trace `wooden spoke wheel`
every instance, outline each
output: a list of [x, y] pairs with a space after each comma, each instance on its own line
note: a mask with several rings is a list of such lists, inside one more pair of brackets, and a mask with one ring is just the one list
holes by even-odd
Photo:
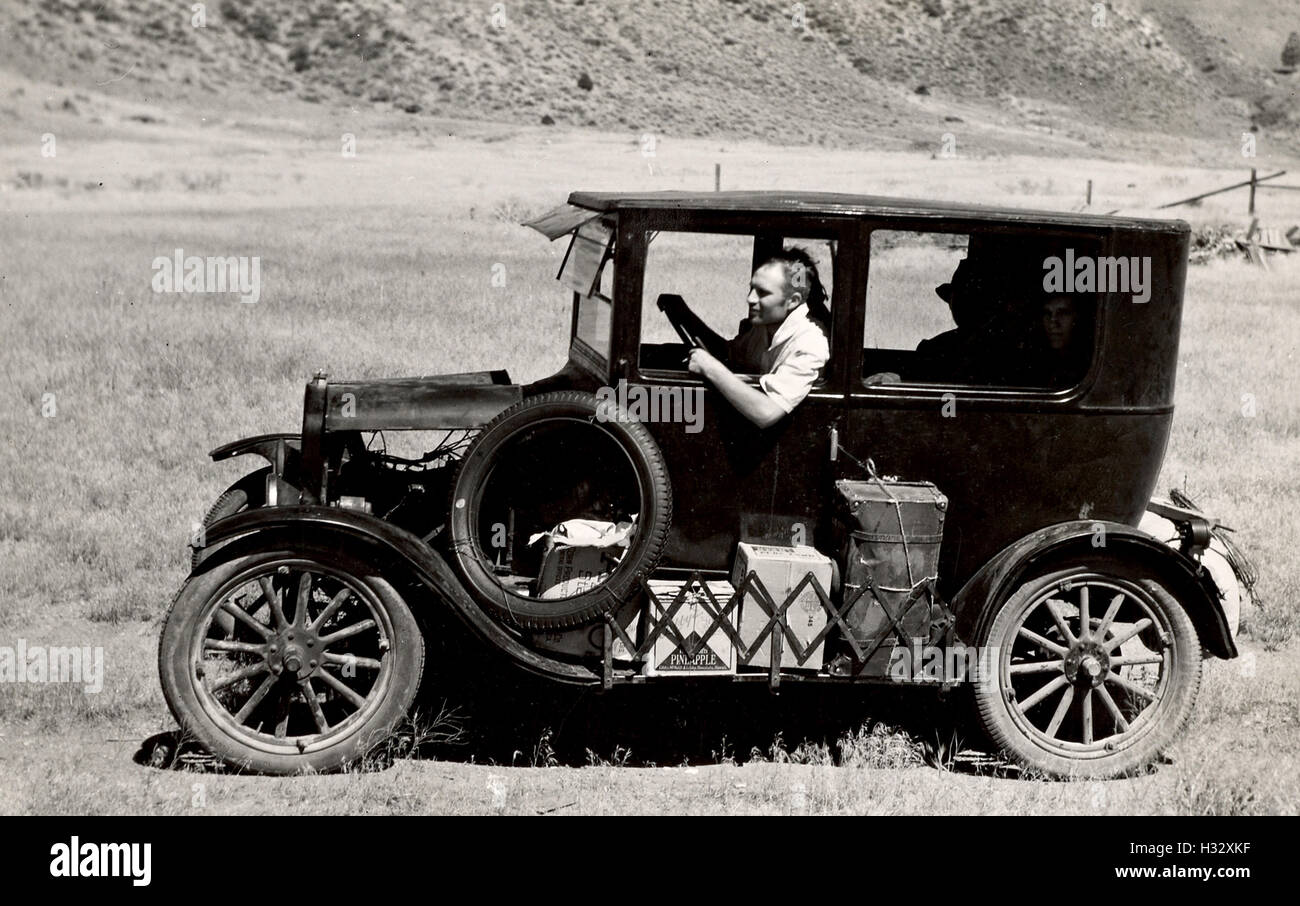
[[413, 702], [423, 667], [424, 643], [409, 608], [395, 589], [363, 564], [336, 553], [276, 551], [237, 558], [193, 575], [178, 595], [164, 627], [160, 649], [160, 671], [164, 692], [177, 721], [225, 762], [267, 774], [336, 769], [361, 756], [388, 735]]
[[1180, 731], [1192, 711], [1200, 681], [1201, 648], [1190, 618], [1161, 585], [1149, 580], [1135, 580], [1082, 567], [1057, 571], [1025, 583], [1005, 600], [993, 616], [982, 643], [995, 648], [983, 662], [996, 666], [977, 681], [976, 700], [982, 725], [993, 741], [1016, 761], [1056, 777], [1106, 777], [1127, 774], [1153, 761]]

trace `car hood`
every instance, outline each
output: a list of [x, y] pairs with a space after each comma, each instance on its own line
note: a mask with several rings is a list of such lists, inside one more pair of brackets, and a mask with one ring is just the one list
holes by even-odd
[[327, 386], [325, 422], [328, 431], [429, 430], [479, 427], [522, 399], [522, 386], [511, 383], [506, 371], [475, 372], [406, 378], [329, 382]]

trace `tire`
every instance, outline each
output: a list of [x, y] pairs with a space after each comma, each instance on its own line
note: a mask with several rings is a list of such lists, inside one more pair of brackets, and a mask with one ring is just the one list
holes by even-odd
[[[513, 406], [488, 424], [467, 452], [452, 487], [449, 509], [451, 559], [474, 598], [499, 620], [524, 629], [555, 630], [586, 624], [615, 609], [638, 590], [639, 575], [652, 572], [665, 547], [672, 514], [672, 494], [668, 473], [658, 446], [643, 424], [624, 419], [589, 392], [563, 391], [538, 395]], [[589, 429], [591, 448], [601, 446], [621, 452], [635, 477], [638, 511], [637, 528], [629, 548], [607, 578], [597, 586], [569, 597], [548, 599], [517, 592], [497, 580], [491, 568], [491, 557], [484, 551], [479, 514], [488, 483], [514, 441], [524, 445], [541, 430], [569, 430], [580, 436]], [[552, 526], [538, 525], [539, 532]]]
[[[271, 471], [271, 466], [266, 466], [241, 478], [222, 493], [209, 509], [202, 522], [202, 526], [204, 530], [220, 519], [234, 515], [247, 509], [265, 506], [266, 480]], [[203, 552], [203, 548], [193, 548], [191, 555], [191, 568], [197, 567]]]
[[[1077, 566], [1061, 568], [1028, 580], [985, 617], [979, 644], [989, 646], [988, 670], [978, 677], [973, 694], [980, 724], [998, 751], [1023, 766], [1056, 778], [1108, 778], [1128, 775], [1155, 761], [1178, 736], [1192, 713], [1199, 687], [1202, 661], [1199, 639], [1189, 616], [1164, 587], [1151, 579], [1130, 577], [1128, 570]], [[1080, 629], [1085, 605], [1090, 629], [1086, 638]]]
[[[163, 627], [159, 649], [159, 672], [165, 699], [184, 733], [191, 735], [222, 761], [237, 769], [269, 774], [334, 771], [363, 757], [385, 740], [406, 714], [418, 691], [424, 663], [424, 641], [411, 610], [396, 589], [360, 560], [338, 551], [295, 548], [263, 551], [212, 564], [191, 575], [174, 600]], [[214, 614], [231, 612], [224, 602], [242, 611], [232, 632]], [[304, 576], [308, 577], [307, 607], [299, 612]], [[268, 583], [280, 611], [269, 605]]]

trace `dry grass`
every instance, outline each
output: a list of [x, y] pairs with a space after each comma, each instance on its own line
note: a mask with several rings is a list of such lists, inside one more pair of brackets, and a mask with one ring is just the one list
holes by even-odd
[[[0, 237], [7, 254], [0, 288], [5, 448], [0, 457], [0, 644], [18, 637], [54, 644], [101, 645], [106, 649], [105, 690], [89, 697], [58, 686], [0, 685], [0, 812], [737, 812], [1101, 812], [1248, 813], [1297, 811], [1295, 636], [1300, 583], [1293, 464], [1300, 460], [1300, 400], [1296, 399], [1297, 265], [1266, 272], [1226, 261], [1190, 273], [1175, 423], [1161, 484], [1182, 486], [1229, 523], [1262, 567], [1264, 606], [1245, 614], [1242, 662], [1211, 664], [1197, 718], [1178, 747], [1176, 763], [1146, 777], [1105, 784], [1034, 783], [963, 771], [939, 745], [929, 756], [952, 771], [927, 768], [924, 740], [869, 728], [833, 741], [776, 741], [757, 755], [720, 749], [714, 766], [638, 768], [624, 749], [592, 754], [590, 768], [552, 767], [548, 739], [519, 739], [517, 768], [401, 758], [390, 770], [280, 780], [144, 770], [129, 761], [138, 740], [172, 725], [157, 687], [154, 656], [159, 620], [184, 574], [190, 524], [247, 463], [209, 464], [205, 451], [235, 437], [298, 426], [302, 383], [317, 367], [343, 378], [509, 367], [515, 380], [533, 380], [556, 370], [564, 358], [569, 306], [552, 279], [562, 250], [506, 220], [557, 202], [574, 187], [673, 188], [708, 185], [716, 145], [662, 144], [653, 171], [623, 138], [566, 133], [545, 141], [528, 130], [499, 141], [441, 139], [430, 149], [375, 135], [361, 160], [346, 161], [290, 143], [265, 145], [263, 155], [231, 156], [255, 142], [235, 133], [208, 149], [186, 132], [171, 146], [92, 147], [32, 165], [28, 148], [0, 150], [0, 168], [57, 167], [75, 187], [105, 159], [124, 160], [98, 194], [50, 188], [6, 194]], [[1083, 169], [1157, 193], [1162, 177], [1214, 184], [1225, 176], [1158, 167], [1071, 161], [931, 161], [924, 155], [786, 152], [747, 144], [727, 151], [729, 177], [749, 185], [889, 190], [910, 195], [995, 200], [997, 174], [1035, 194], [1032, 202], [1066, 208]], [[154, 295], [149, 286], [152, 259], [179, 247], [191, 254], [256, 255], [262, 259], [263, 298], [254, 306], [224, 296]], [[210, 193], [183, 190], [181, 172], [230, 174]], [[688, 278], [703, 291], [710, 260], [701, 255]], [[158, 189], [132, 189], [131, 176], [161, 173]], [[40, 417], [46, 393], [55, 394], [57, 417]], [[491, 285], [497, 263], [505, 265], [506, 287]], [[1243, 394], [1253, 394], [1254, 416], [1243, 415]]]

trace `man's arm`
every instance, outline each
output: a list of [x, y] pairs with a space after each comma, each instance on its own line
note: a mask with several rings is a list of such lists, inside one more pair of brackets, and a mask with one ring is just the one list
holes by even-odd
[[688, 355], [688, 367], [690, 371], [700, 374], [717, 388], [722, 395], [744, 416], [761, 428], [770, 427], [787, 415], [787, 411], [762, 390], [748, 384], [733, 373], [707, 350], [696, 348]]

